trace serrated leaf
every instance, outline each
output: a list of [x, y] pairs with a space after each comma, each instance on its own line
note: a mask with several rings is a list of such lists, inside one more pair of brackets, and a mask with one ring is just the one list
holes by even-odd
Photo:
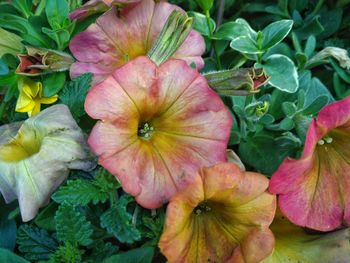
[[63, 242], [69, 242], [72, 244], [78, 244], [86, 246], [92, 243], [91, 234], [92, 236], [93, 231], [91, 223], [87, 221], [86, 217], [79, 212], [75, 210], [75, 207], [67, 203], [63, 203], [59, 208], [57, 212], [55, 217], [57, 234], [58, 239]]
[[120, 242], [125, 243], [132, 243], [140, 239], [141, 235], [139, 231], [132, 223], [132, 215], [127, 212], [127, 206], [133, 199], [128, 195], [123, 195], [116, 204], [106, 211], [101, 217], [101, 226], [107, 229], [107, 231], [115, 236]]
[[62, 103], [67, 105], [76, 120], [80, 120], [78, 119], [85, 114], [84, 107], [85, 98], [87, 93], [90, 88], [92, 79], [92, 73], [86, 73], [82, 75], [67, 83], [62, 90], [60, 94], [60, 99]]
[[129, 263], [151, 263], [153, 258], [155, 248], [151, 247], [143, 247], [141, 248], [133, 249], [126, 252], [115, 255], [105, 260], [104, 263], [114, 263], [118, 262]]
[[55, 202], [60, 203], [66, 202], [75, 205], [86, 205], [91, 202], [94, 204], [107, 201], [109, 197], [109, 193], [100, 190], [102, 189], [99, 187], [92, 181], [77, 179], [79, 180], [68, 180], [67, 185], [59, 188], [52, 197]]
[[40, 211], [40, 213], [35, 217], [34, 222], [37, 226], [46, 230], [51, 231], [55, 231], [55, 222], [54, 217], [58, 206], [56, 203], [52, 202], [50, 204]]
[[29, 261], [28, 261], [6, 249], [0, 248], [0, 262], [7, 263], [29, 263]]
[[117, 253], [119, 249], [119, 247], [109, 242], [106, 243], [101, 240], [99, 240], [93, 244], [93, 247], [92, 252], [87, 261], [87, 262], [92, 263], [94, 263], [103, 260], [112, 256], [112, 255]]
[[25, 258], [29, 260], [45, 260], [49, 259], [51, 255], [55, 252], [58, 246], [57, 242], [54, 238], [50, 237], [47, 231], [34, 227], [27, 225], [23, 225], [18, 229], [17, 236], [17, 242], [19, 251], [24, 254]]

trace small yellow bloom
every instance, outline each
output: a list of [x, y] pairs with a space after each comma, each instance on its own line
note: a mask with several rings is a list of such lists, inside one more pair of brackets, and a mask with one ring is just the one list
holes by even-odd
[[16, 108], [16, 112], [27, 112], [30, 117], [35, 115], [39, 113], [41, 108], [41, 104], [51, 104], [57, 101], [59, 95], [55, 95], [51, 97], [43, 97], [43, 91], [41, 82], [34, 82], [28, 78], [24, 78], [19, 81], [18, 85], [20, 93], [17, 101]]

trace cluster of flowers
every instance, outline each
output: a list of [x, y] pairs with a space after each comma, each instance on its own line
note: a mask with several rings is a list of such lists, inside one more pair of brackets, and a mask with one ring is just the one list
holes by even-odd
[[[184, 13], [180, 8], [162, 1], [147, 0], [139, 1], [101, 1], [93, 0], [71, 14], [71, 18], [80, 19], [97, 10], [107, 10], [87, 30], [77, 35], [70, 43], [70, 49], [77, 61], [70, 66], [71, 78], [87, 72], [94, 73], [93, 86], [86, 97], [85, 109], [89, 116], [98, 120], [89, 137], [88, 144], [98, 159], [99, 164], [120, 180], [124, 190], [134, 196], [139, 204], [146, 208], [153, 209], [168, 203], [165, 226], [159, 244], [160, 249], [170, 262], [260, 262], [272, 255], [276, 238], [270, 228], [276, 212], [276, 194], [279, 194], [279, 207], [284, 216], [296, 225], [322, 231], [331, 231], [350, 223], [350, 97], [326, 106], [312, 122], [308, 131], [303, 156], [298, 160], [286, 159], [270, 180], [260, 174], [246, 171], [236, 164], [227, 162], [227, 146], [232, 124], [232, 117], [220, 98], [208, 85], [207, 81], [197, 70], [204, 66], [201, 56], [205, 49], [204, 39], [195, 31], [186, 31], [186, 37], [170, 58], [158, 63], [160, 55], [153, 57], [149, 55], [164, 44], [158, 37], [165, 35], [163, 29], [174, 10]], [[22, 86], [21, 94], [16, 107], [17, 111], [26, 112], [32, 117], [22, 123], [14, 123], [0, 127], [0, 189], [7, 203], [18, 197], [23, 220], [32, 220], [39, 208], [47, 203], [51, 194], [65, 179], [70, 168], [88, 170], [94, 167], [93, 157], [89, 153], [83, 135], [66, 106], [56, 105], [40, 112], [40, 104], [45, 103], [55, 103], [57, 96], [47, 98], [43, 97], [41, 84], [28, 79]], [[42, 70], [31, 66], [31, 61], [25, 55], [19, 69]], [[274, 230], [288, 229], [288, 222], [280, 223], [280, 217], [276, 217]]]

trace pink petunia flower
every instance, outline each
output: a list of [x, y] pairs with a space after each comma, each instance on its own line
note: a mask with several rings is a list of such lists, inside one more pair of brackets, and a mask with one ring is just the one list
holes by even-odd
[[330, 231], [340, 227], [342, 223], [350, 224], [350, 96], [340, 101], [335, 102], [323, 108], [320, 112], [317, 119], [312, 121], [308, 131], [303, 156], [298, 160], [290, 159], [286, 159], [272, 177], [270, 184], [270, 191], [279, 195], [279, 203], [281, 210], [294, 224], [322, 231]]
[[106, 11], [111, 7], [114, 5], [125, 5], [139, 2], [142, 0], [91, 0], [87, 2], [82, 6], [69, 14], [69, 18], [72, 20], [78, 19], [82, 19], [90, 15], [97, 13]]
[[217, 94], [210, 89], [205, 79], [195, 70], [189, 67], [184, 61], [171, 59], [157, 67], [148, 57], [138, 57], [116, 71], [104, 81], [90, 90], [85, 101], [85, 110], [92, 118], [101, 120], [96, 124], [91, 133], [88, 142], [92, 149], [99, 157], [99, 163], [108, 170], [120, 180], [125, 191], [133, 195], [140, 204], [147, 208], [156, 208], [167, 202], [172, 195], [183, 188], [186, 184], [185, 179], [194, 175], [198, 168], [202, 166], [208, 166], [226, 160], [226, 149], [232, 123], [232, 119], [229, 112]]
[[[162, 1], [156, 2], [153, 0], [144, 0], [135, 6], [123, 9], [119, 16], [114, 8], [110, 10], [97, 19], [96, 23], [90, 25], [86, 31], [82, 32], [72, 39], [70, 45], [70, 49], [77, 60], [71, 67], [70, 72], [72, 79], [83, 73], [90, 72], [94, 74], [93, 84], [97, 84], [113, 73], [117, 69], [132, 59], [143, 55], [147, 55], [148, 51], [152, 48], [172, 11], [177, 10], [184, 11], [178, 7]], [[203, 68], [204, 62], [201, 56], [205, 50], [205, 44], [203, 39], [198, 32], [191, 30], [184, 42], [174, 54], [173, 58], [185, 60], [189, 65], [194, 63], [198, 69]]]

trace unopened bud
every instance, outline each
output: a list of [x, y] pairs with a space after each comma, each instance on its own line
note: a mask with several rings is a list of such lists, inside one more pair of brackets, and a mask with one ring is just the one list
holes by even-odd
[[243, 68], [240, 69], [233, 69], [221, 71], [211, 72], [204, 74], [204, 77], [207, 79], [209, 86], [219, 94], [222, 95], [241, 96], [245, 96], [260, 92], [259, 91], [259, 88], [267, 82], [268, 78], [264, 74], [263, 69]]
[[152, 48], [148, 53], [148, 57], [154, 61], [158, 66], [167, 60], [173, 55], [186, 39], [192, 27], [193, 18], [188, 17], [186, 13], [174, 10], [171, 14], [165, 24], [156, 42]]
[[16, 70], [16, 73], [22, 75], [33, 76], [55, 72], [64, 71], [69, 69], [71, 65], [74, 61], [73, 57], [66, 53], [58, 51], [42, 48], [27, 47], [26, 48], [28, 54], [19, 54], [20, 63]]

